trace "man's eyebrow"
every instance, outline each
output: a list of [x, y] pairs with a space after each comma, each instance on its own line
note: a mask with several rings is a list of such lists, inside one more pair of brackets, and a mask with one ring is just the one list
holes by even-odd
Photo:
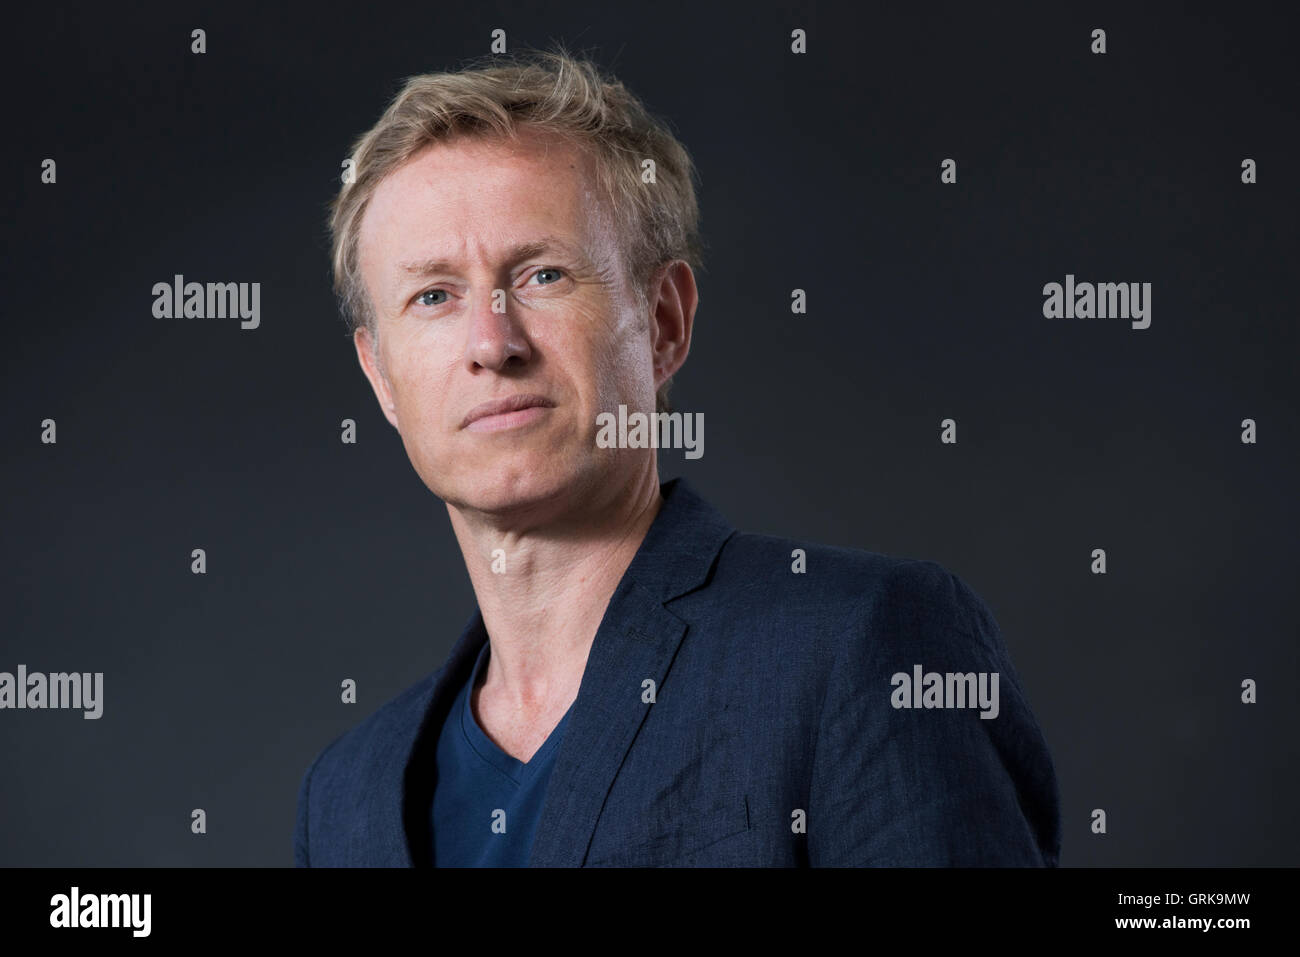
[[[556, 236], [546, 236], [539, 239], [517, 244], [505, 253], [506, 265], [513, 265], [525, 259], [553, 250], [587, 259], [581, 248]], [[435, 257], [430, 259], [398, 262], [397, 266], [400, 271], [409, 275], [421, 277], [444, 272], [454, 272], [458, 264], [450, 260]]]

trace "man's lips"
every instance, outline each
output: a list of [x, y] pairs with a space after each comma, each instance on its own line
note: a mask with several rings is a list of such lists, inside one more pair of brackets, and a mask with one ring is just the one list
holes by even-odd
[[520, 411], [531, 408], [550, 408], [556, 406], [553, 401], [544, 396], [533, 394], [522, 393], [487, 402], [474, 407], [464, 418], [460, 427], [465, 428], [479, 419]]

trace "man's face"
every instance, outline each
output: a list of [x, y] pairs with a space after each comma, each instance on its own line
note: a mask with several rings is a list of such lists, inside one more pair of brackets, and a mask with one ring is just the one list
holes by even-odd
[[[529, 132], [518, 142], [462, 138], [431, 146], [388, 175], [376, 188], [360, 225], [359, 265], [377, 317], [378, 343], [373, 346], [364, 330], [357, 337], [358, 355], [389, 421], [398, 429], [413, 466], [430, 490], [453, 506], [498, 511], [584, 494], [615, 470], [636, 468], [635, 451], [596, 448], [596, 416], [624, 404], [631, 410], [653, 411], [656, 385], [648, 319], [626, 282], [614, 229], [594, 192], [593, 164], [582, 152], [562, 141]], [[465, 422], [481, 404], [520, 395], [540, 396], [546, 405]]]

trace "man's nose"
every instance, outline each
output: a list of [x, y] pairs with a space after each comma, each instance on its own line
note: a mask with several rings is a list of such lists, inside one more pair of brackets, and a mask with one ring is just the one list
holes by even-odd
[[500, 371], [514, 357], [522, 363], [527, 362], [532, 352], [522, 326], [515, 317], [507, 290], [491, 290], [485, 295], [476, 297], [471, 310], [466, 353], [466, 364]]

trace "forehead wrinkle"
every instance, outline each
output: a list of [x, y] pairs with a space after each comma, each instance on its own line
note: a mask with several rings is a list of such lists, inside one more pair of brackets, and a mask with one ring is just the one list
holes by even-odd
[[[502, 259], [505, 265], [513, 265], [522, 260], [536, 256], [553, 249], [571, 255], [575, 255], [590, 263], [592, 257], [580, 245], [566, 241], [556, 236], [546, 236], [539, 239], [517, 243], [503, 254]], [[397, 263], [397, 269], [402, 273], [417, 276], [422, 276], [437, 272], [455, 272], [461, 264], [457, 259], [434, 256], [429, 258]]]

